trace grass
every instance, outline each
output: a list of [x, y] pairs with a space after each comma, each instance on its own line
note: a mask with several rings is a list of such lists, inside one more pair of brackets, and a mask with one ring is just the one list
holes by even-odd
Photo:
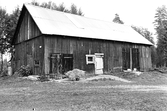
[[135, 75], [134, 73], [127, 72], [125, 73], [123, 72], [110, 74], [113, 75], [126, 79], [131, 81], [135, 81], [137, 85], [138, 84], [145, 84], [149, 85], [150, 83], [150, 85], [167, 84], [167, 80], [166, 76], [167, 78], [167, 73], [161, 73], [156, 71], [153, 71], [149, 72], [142, 72], [141, 75], [137, 76], [139, 75]]
[[140, 76], [133, 78], [129, 79], [135, 82], [131, 83], [125, 83], [118, 81], [108, 80], [102, 81], [80, 82], [64, 82], [66, 83], [48, 82], [32, 81], [14, 77], [6, 77], [0, 79], [0, 110], [7, 111], [32, 111], [34, 107], [35, 111], [167, 111], [167, 92], [161, 91], [149, 91], [151, 92], [143, 91], [130, 91], [126, 89], [118, 88], [114, 88], [114, 86], [125, 85], [153, 85], [152, 83], [160, 85], [167, 85], [165, 80], [167, 79], [167, 75], [155, 72], [151, 72], [149, 73], [145, 73]]

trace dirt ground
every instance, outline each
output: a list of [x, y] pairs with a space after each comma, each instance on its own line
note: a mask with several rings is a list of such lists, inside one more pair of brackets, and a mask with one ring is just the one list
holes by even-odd
[[156, 72], [149, 72], [141, 74], [140, 76], [129, 75], [121, 77], [133, 82], [129, 83], [113, 80], [104, 80], [84, 82], [57, 82], [53, 81], [47, 82], [33, 81], [14, 77], [10, 77], [0, 78], [0, 111], [34, 111], [32, 110], [39, 111], [167, 111], [167, 74], [164, 74]]

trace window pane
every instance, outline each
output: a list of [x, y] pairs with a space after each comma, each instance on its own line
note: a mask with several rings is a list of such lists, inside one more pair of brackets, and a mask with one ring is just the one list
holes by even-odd
[[93, 61], [93, 57], [88, 57], [88, 61]]

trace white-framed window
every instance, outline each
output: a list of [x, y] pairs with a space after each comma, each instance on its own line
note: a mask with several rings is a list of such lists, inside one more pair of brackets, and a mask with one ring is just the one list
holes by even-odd
[[94, 64], [95, 55], [86, 55], [86, 64]]

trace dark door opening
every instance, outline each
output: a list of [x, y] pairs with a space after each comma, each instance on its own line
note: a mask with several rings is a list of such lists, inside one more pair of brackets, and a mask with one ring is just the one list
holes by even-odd
[[58, 54], [51, 54], [50, 57], [50, 73], [55, 73], [59, 74], [62, 73], [62, 55], [57, 53]]
[[71, 54], [63, 54], [62, 59], [62, 68], [63, 68], [62, 72], [63, 74], [67, 72], [68, 71], [73, 69], [73, 55]]
[[73, 54], [64, 54], [56, 53], [52, 53], [50, 57], [50, 73], [63, 74], [68, 71], [73, 69]]
[[132, 48], [132, 69], [137, 68], [135, 69], [140, 70], [139, 63], [139, 49], [137, 48]]
[[122, 61], [123, 65], [123, 70], [132, 69], [132, 71], [135, 67], [137, 70], [140, 70], [139, 57], [139, 49], [137, 48], [123, 48], [122, 51], [122, 57], [123, 63]]
[[130, 48], [123, 48], [122, 51], [122, 57], [123, 63], [122, 61], [123, 65], [123, 70], [131, 69], [130, 68]]

